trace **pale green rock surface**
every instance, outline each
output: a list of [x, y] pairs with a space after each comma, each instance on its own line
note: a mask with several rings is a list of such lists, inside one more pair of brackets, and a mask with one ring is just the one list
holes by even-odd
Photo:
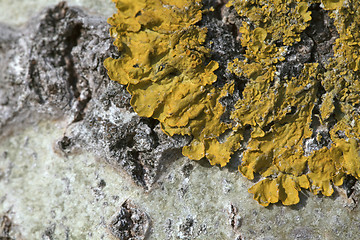
[[[344, 201], [341, 197], [334, 198], [306, 197], [302, 196], [302, 203], [294, 208], [277, 205], [267, 208], [262, 207], [253, 200], [247, 190], [251, 183], [242, 177], [240, 173], [191, 161], [185, 158], [174, 160], [167, 170], [160, 178], [154, 189], [147, 193], [141, 188], [133, 184], [130, 178], [89, 153], [81, 152], [67, 156], [58, 151], [56, 142], [63, 136], [64, 126], [63, 122], [45, 122], [18, 132], [0, 143], [0, 213], [7, 212], [18, 232], [26, 239], [42, 239], [50, 231], [54, 239], [111, 239], [107, 227], [111, 217], [125, 200], [129, 199], [150, 216], [151, 220], [150, 239], [235, 239], [237, 235], [245, 239], [356, 239], [360, 230], [358, 209], [351, 211], [343, 207]], [[98, 183], [103, 180], [107, 184], [102, 187]], [[239, 227], [232, 227], [232, 220]], [[232, 207], [237, 209], [237, 213], [231, 211]], [[191, 170], [184, 174], [186, 168]], [[186, 228], [186, 221], [190, 227]]]
[[[24, 25], [28, 20], [46, 7], [52, 6], [61, 2], [61, 0], [0, 0], [0, 22], [6, 23], [11, 25], [16, 26]], [[117, 11], [114, 8], [114, 3], [110, 0], [70, 0], [65, 2], [67, 2], [69, 6], [78, 6], [91, 13], [102, 16], [106, 19]]]

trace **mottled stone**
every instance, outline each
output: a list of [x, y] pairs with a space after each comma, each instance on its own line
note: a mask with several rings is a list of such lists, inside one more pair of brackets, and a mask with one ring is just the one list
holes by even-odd
[[121, 240], [141, 240], [147, 238], [150, 223], [150, 219], [148, 215], [144, 212], [137, 208], [134, 204], [127, 200], [121, 206], [120, 210], [116, 213], [114, 215], [111, 220], [109, 224], [109, 228], [112, 235]]
[[167, 137], [160, 129], [156, 121], [141, 118], [134, 113], [129, 103], [130, 95], [125, 91], [125, 87], [109, 80], [103, 65], [104, 58], [118, 55], [107, 32], [108, 26], [104, 18], [88, 15], [78, 8], [69, 8], [64, 1], [54, 7], [43, 11], [37, 19], [33, 19], [25, 30], [19, 32], [4, 25], [3, 39], [0, 43], [3, 53], [0, 62], [2, 66], [7, 66], [0, 76], [0, 93], [1, 99], [0, 111], [4, 113], [0, 118], [0, 135], [5, 135], [16, 126], [20, 125], [33, 124], [42, 119], [57, 119], [65, 117], [69, 125], [66, 135], [58, 141], [59, 150], [65, 153], [69, 153], [77, 147], [91, 149], [116, 167], [122, 168], [131, 175], [135, 182], [148, 190], [153, 184], [166, 159], [179, 156], [181, 147], [188, 142], [184, 137], [172, 138]]
[[[129, 105], [130, 97], [124, 86], [108, 80], [102, 61], [108, 57], [119, 57], [109, 36], [106, 18], [113, 11], [111, 3], [92, 1], [71, 1], [93, 7], [93, 11], [98, 12], [105, 6], [109, 6], [104, 17], [91, 14], [79, 8], [69, 7], [63, 3], [45, 10], [30, 21], [21, 18], [19, 23], [27, 22], [26, 29], [0, 24], [0, 239], [112, 239], [114, 235], [120, 239], [142, 239], [146, 236], [151, 239], [355, 239], [360, 233], [359, 203], [360, 184], [349, 177], [342, 188], [337, 188], [332, 198], [315, 197], [307, 191], [301, 192], [299, 205], [288, 207], [278, 204], [265, 208], [258, 205], [247, 191], [252, 184], [237, 171], [236, 167], [242, 153], [236, 153], [227, 168], [212, 166], [204, 160], [194, 161], [181, 157], [181, 148], [190, 140], [181, 136], [169, 137], [162, 132], [157, 121], [138, 117]], [[278, 67], [280, 75], [294, 75], [304, 62], [316, 61], [325, 64], [332, 55], [330, 47], [337, 35], [327, 14], [316, 6], [312, 6], [316, 23], [306, 31], [302, 41], [294, 45], [288, 52], [285, 64]], [[204, 1], [207, 6], [216, 3], [216, 12], [206, 14], [200, 24], [209, 27], [209, 37], [206, 43], [221, 64], [225, 64], [243, 51], [239, 46], [237, 30], [241, 21], [232, 10], [224, 7], [225, 1]], [[323, 136], [323, 143], [313, 138], [306, 140], [304, 149], [307, 154], [329, 144], [327, 129], [320, 129], [314, 111], [312, 128]], [[246, 79], [240, 79], [233, 98], [222, 99], [222, 103], [229, 108], [240, 95]], [[12, 0], [13, 4], [5, 1], [0, 2], [0, 10], [5, 3], [12, 10], [16, 4], [30, 5], [25, 1]], [[220, 85], [232, 78], [223, 67], [217, 74], [226, 76], [216, 84]], [[214, 40], [232, 48], [209, 43]], [[224, 121], [229, 121], [228, 116], [224, 116]]]

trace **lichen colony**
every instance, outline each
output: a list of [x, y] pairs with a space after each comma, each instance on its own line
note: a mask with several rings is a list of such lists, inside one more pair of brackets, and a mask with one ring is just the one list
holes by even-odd
[[[254, 175], [260, 175], [259, 181], [248, 190], [263, 207], [281, 201], [285, 206], [299, 203], [298, 192], [303, 188], [308, 189], [315, 194], [332, 195], [334, 185], [342, 185], [347, 174], [360, 179], [360, 159], [359, 155], [360, 125], [359, 119], [360, 89], [359, 75], [360, 65], [360, 3], [356, 0], [230, 0], [225, 7], [233, 8], [242, 20], [241, 26], [238, 30], [244, 53], [228, 62], [227, 71], [237, 77], [233, 81], [222, 84], [213, 84], [218, 80], [216, 72], [220, 64], [211, 58], [211, 50], [204, 46], [207, 36], [207, 28], [199, 25], [203, 15], [215, 9], [205, 9], [201, 0], [114, 0], [119, 11], [107, 21], [112, 25], [110, 32], [121, 55], [118, 59], [108, 58], [104, 63], [111, 79], [125, 85], [132, 96], [131, 105], [140, 116], [149, 117], [159, 120], [162, 130], [171, 137], [176, 134], [193, 136], [191, 143], [183, 148], [183, 154], [193, 160], [207, 158], [212, 165], [225, 166], [236, 151], [242, 151], [242, 158], [238, 170], [249, 179], [254, 179]], [[312, 17], [311, 8], [314, 4], [326, 11], [337, 31], [338, 37], [333, 45], [333, 55], [325, 65], [317, 62], [306, 62], [296, 76], [282, 76], [279, 72], [279, 64], [284, 61], [290, 48], [302, 40], [302, 34], [311, 23]], [[220, 100], [233, 94], [237, 79], [245, 79], [246, 83], [229, 116], [230, 121], [221, 120], [226, 110]], [[328, 143], [307, 153], [304, 144], [313, 137], [319, 143], [324, 136], [312, 128], [315, 114], [319, 127], [327, 130]], [[244, 139], [246, 129], [250, 129], [250, 138]]]

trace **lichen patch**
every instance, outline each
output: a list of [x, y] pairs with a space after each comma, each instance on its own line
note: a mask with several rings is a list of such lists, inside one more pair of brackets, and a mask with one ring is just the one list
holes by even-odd
[[[360, 36], [359, 32], [360, 16], [358, 1], [326, 0], [274, 0], [254, 1], [230, 0], [226, 6], [235, 9], [239, 20], [235, 25], [241, 45], [240, 51], [232, 51], [234, 58], [226, 65], [227, 79], [222, 85], [218, 83], [217, 69], [225, 73], [223, 62], [211, 59], [213, 48], [208, 47], [207, 29], [202, 16], [215, 8], [203, 9], [201, 1], [180, 0], [176, 1], [114, 0], [119, 11], [107, 21], [112, 25], [110, 33], [115, 39], [114, 44], [122, 54], [118, 59], [109, 58], [104, 62], [111, 79], [125, 85], [132, 96], [131, 105], [140, 116], [159, 119], [162, 130], [169, 135], [190, 135], [193, 139], [189, 145], [183, 148], [183, 154], [191, 159], [198, 160], [206, 157], [212, 165], [226, 166], [236, 151], [242, 151], [242, 158], [238, 169], [246, 177], [253, 180], [257, 175], [261, 178], [249, 191], [260, 204], [264, 206], [280, 201], [285, 205], [292, 205], [299, 202], [298, 192], [303, 188], [329, 197], [333, 192], [333, 185], [342, 185], [347, 174], [360, 179], [359, 147], [360, 131], [359, 119], [360, 93], [359, 73], [360, 67], [359, 48]], [[306, 30], [313, 21], [312, 10], [322, 8], [322, 17], [329, 16], [339, 36], [333, 45], [333, 53], [325, 56], [315, 56], [311, 54], [321, 54], [326, 47], [323, 38], [328, 38], [327, 43], [332, 43], [334, 34], [317, 38]], [[238, 95], [238, 81], [242, 81], [242, 93]], [[307, 150], [309, 141], [317, 146]], [[251, 129], [250, 136], [246, 135], [247, 129]], [[229, 75], [235, 78], [229, 81]]]

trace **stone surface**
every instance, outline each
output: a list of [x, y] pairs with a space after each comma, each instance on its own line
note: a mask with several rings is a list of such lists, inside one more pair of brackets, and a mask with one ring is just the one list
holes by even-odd
[[85, 14], [82, 10], [75, 8], [69, 8], [64, 2], [45, 11], [22, 32], [18, 32], [8, 27], [4, 27], [4, 40], [1, 44], [4, 57], [0, 60], [1, 66], [7, 66], [0, 76], [0, 95], [3, 100], [0, 109], [3, 114], [0, 120], [0, 133], [5, 136], [12, 126], [34, 123], [43, 118], [54, 119], [66, 117], [69, 125], [63, 140], [59, 142], [61, 149], [66, 152], [71, 150], [75, 143], [79, 143], [82, 147], [94, 150], [100, 156], [106, 156], [106, 160], [115, 166], [123, 168], [132, 176], [136, 183], [148, 190], [157, 177], [157, 173], [164, 164], [165, 159], [172, 155], [179, 156], [179, 150], [186, 142], [185, 138], [172, 139], [163, 134], [155, 122], [151, 120], [138, 117], [132, 110], [129, 103], [130, 97], [124, 87], [109, 80], [102, 64], [105, 58], [116, 53], [107, 32], [107, 22], [102, 18]]
[[127, 200], [122, 205], [120, 209], [113, 217], [109, 224], [109, 228], [112, 235], [118, 239], [124, 240], [131, 239], [137, 240], [144, 239], [148, 236], [148, 232], [150, 223], [150, 220], [147, 214], [139, 209], [134, 204]]
[[[66, 121], [48, 121], [15, 133], [0, 143], [0, 214], [11, 221], [10, 239], [34, 239], [82, 239], [111, 239], [110, 224], [126, 200], [131, 200], [136, 207], [147, 214], [151, 221], [148, 239], [237, 239], [295, 239], [355, 239], [360, 233], [360, 219], [359, 208], [339, 190], [332, 198], [311, 195], [307, 190], [301, 194], [301, 203], [293, 207], [288, 207], [278, 204], [265, 208], [256, 203], [246, 190], [253, 184], [237, 172], [227, 168], [214, 167], [202, 161], [196, 162], [185, 158], [173, 159], [153, 186], [151, 191], [147, 192], [141, 187], [135, 184], [129, 175], [117, 170], [110, 164], [86, 150], [79, 150], [66, 156], [58, 149], [57, 141], [63, 138]], [[356, 185], [356, 195], [360, 194]]]
[[[0, 0], [0, 9], [2, 9], [0, 17], [0, 22], [6, 23], [15, 26], [24, 26], [28, 22], [29, 18], [35, 18], [38, 13], [42, 10], [47, 7], [53, 6], [63, 1], [64, 0], [29, 0], [25, 1], [21, 0]], [[107, 17], [114, 13], [114, 5], [111, 0], [70, 0], [66, 2], [68, 2], [70, 6], [80, 6], [87, 11], [92, 14], [102, 16], [106, 19]]]
[[[13, 1], [0, 1], [0, 9], [7, 9], [5, 17], [0, 18], [4, 23], [0, 27], [0, 239], [110, 239], [117, 235], [119, 239], [126, 239], [126, 233], [141, 239], [145, 236], [149, 239], [356, 239], [360, 231], [358, 201], [360, 193], [359, 183], [349, 178], [343, 188], [338, 188], [333, 197], [323, 198], [303, 191], [299, 205], [288, 207], [278, 204], [265, 208], [257, 204], [247, 190], [252, 184], [237, 171], [235, 162], [224, 168], [211, 166], [204, 160], [196, 162], [182, 157], [180, 149], [190, 140], [179, 136], [171, 138], [162, 133], [157, 121], [136, 116], [129, 103], [130, 97], [123, 86], [109, 80], [102, 63], [107, 56], [119, 57], [108, 34], [106, 19], [114, 10], [110, 1], [70, 1], [69, 6], [81, 4], [83, 9], [68, 6], [64, 3], [48, 8], [28, 21], [29, 13], [36, 11], [28, 6], [42, 6], [60, 1]], [[282, 74], [296, 74], [296, 66], [312, 59], [325, 63], [331, 54], [327, 49], [337, 35], [332, 29], [323, 27], [320, 22], [327, 22], [327, 16], [319, 10], [319, 24], [314, 26], [287, 57], [295, 68], [283, 67]], [[209, 37], [222, 36], [218, 41], [228, 43], [233, 49], [213, 48], [225, 65], [228, 56], [239, 53], [236, 34], [223, 34], [219, 28], [236, 29], [240, 20], [235, 18], [229, 10], [222, 10], [221, 14], [207, 15], [201, 24], [212, 26]], [[309, 152], [328, 143], [318, 143], [311, 140], [306, 144]], [[225, 78], [217, 84], [222, 84], [232, 77], [222, 70]], [[21, 6], [26, 10], [17, 17], [15, 9]], [[234, 99], [224, 99], [224, 103], [230, 106]], [[240, 97], [242, 88], [239, 84], [236, 97]], [[222, 9], [224, 1], [218, 1], [218, 9]], [[27, 26], [22, 29], [17, 26], [26, 22]], [[324, 35], [319, 37], [320, 30], [324, 28]], [[239, 161], [240, 153], [232, 160]], [[298, 54], [300, 48], [304, 54]]]

